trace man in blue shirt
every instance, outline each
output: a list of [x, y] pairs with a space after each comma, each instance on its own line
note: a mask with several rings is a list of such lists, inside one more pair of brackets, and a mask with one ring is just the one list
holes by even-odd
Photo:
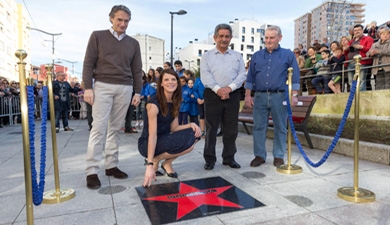
[[[292, 105], [296, 105], [298, 92], [300, 85], [300, 74], [298, 65], [295, 57], [292, 51], [280, 47], [279, 43], [282, 39], [282, 34], [279, 26], [271, 26], [266, 29], [265, 36], [265, 42], [266, 48], [257, 52], [252, 56], [245, 85], [246, 92], [245, 95], [245, 105], [253, 109], [254, 124], [253, 131], [253, 138], [255, 159], [250, 164], [253, 168], [265, 163], [266, 157], [266, 135], [268, 124], [269, 115], [271, 112], [274, 125], [274, 139], [273, 146], [274, 166], [279, 166], [284, 164], [284, 155], [286, 148], [287, 124], [287, 115], [288, 117], [287, 106], [282, 102], [286, 101], [286, 82], [288, 78], [287, 68], [293, 67], [292, 88]], [[254, 100], [251, 96], [251, 90], [255, 91]]]
[[240, 104], [240, 94], [239, 89], [246, 78], [245, 65], [241, 54], [228, 48], [232, 37], [232, 28], [227, 24], [220, 24], [216, 26], [214, 34], [214, 40], [216, 44], [215, 48], [203, 54], [200, 65], [201, 80], [205, 87], [204, 96], [205, 115], [206, 127], [206, 135], [204, 151], [204, 157], [206, 162], [204, 169], [209, 170], [213, 169], [216, 161], [216, 137], [220, 120], [224, 126], [223, 138], [223, 150], [222, 152], [223, 164], [235, 168], [240, 168], [240, 165], [235, 161], [234, 156], [237, 150], [235, 142], [238, 132], [238, 115]]

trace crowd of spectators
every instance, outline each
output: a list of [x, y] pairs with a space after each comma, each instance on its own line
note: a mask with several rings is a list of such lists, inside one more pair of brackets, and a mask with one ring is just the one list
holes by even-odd
[[[19, 96], [20, 92], [19, 83], [13, 80], [9, 81], [5, 78], [4, 77], [0, 77], [0, 128], [2, 128], [5, 124], [9, 124], [11, 123], [10, 118], [9, 116], [2, 116], [9, 114], [10, 111], [13, 112], [17, 111], [19, 107]], [[20, 116], [19, 116], [15, 114], [12, 119], [13, 119], [12, 123], [18, 123], [16, 122], [20, 121]]]
[[[308, 91], [309, 94], [321, 94], [338, 93], [348, 91], [352, 82], [355, 68], [355, 62], [353, 58], [357, 54], [362, 55], [360, 77], [360, 84], [359, 86], [361, 91], [374, 90], [390, 89], [390, 66], [385, 66], [390, 63], [390, 21], [382, 26], [378, 27], [375, 20], [365, 26], [358, 24], [354, 25], [350, 32], [350, 36], [343, 36], [338, 40], [332, 40], [329, 44], [329, 40], [325, 36], [321, 44], [317, 38], [313, 42], [306, 50], [301, 43], [294, 51], [301, 72], [301, 76], [309, 77], [301, 80], [301, 91]], [[324, 59], [323, 53], [329, 53], [329, 57]], [[341, 54], [335, 53], [337, 50], [341, 50]], [[373, 78], [374, 84], [370, 85]], [[346, 73], [342, 73], [343, 67]]]

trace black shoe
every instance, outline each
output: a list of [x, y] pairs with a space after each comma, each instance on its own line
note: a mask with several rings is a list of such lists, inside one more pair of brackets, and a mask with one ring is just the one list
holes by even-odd
[[64, 130], [65, 131], [75, 131], [73, 129], [69, 127], [65, 127]]
[[258, 156], [257, 156], [251, 161], [250, 166], [252, 167], [256, 167], [260, 166], [260, 165], [265, 163], [265, 160], [262, 158]]
[[125, 129], [124, 133], [138, 133], [138, 131], [133, 127], [129, 129]]
[[214, 169], [214, 164], [212, 163], [207, 163], [204, 165], [204, 169], [206, 170], [210, 170]]
[[170, 173], [167, 172], [163, 165], [163, 164], [162, 162], [161, 167], [167, 175], [169, 177], [174, 178], [178, 178], [178, 174], [176, 172]]
[[228, 162], [223, 162], [223, 165], [227, 165], [232, 168], [237, 169], [241, 168], [241, 167], [237, 162], [233, 160], [234, 161]]
[[159, 171], [156, 171], [155, 174], [157, 176], [163, 176], [164, 174]]
[[284, 160], [281, 158], [274, 158], [273, 166], [274, 165], [276, 167], [278, 167], [284, 164]]
[[91, 174], [93, 175], [88, 175], [86, 179], [87, 183], [87, 187], [90, 189], [97, 189], [101, 187], [101, 183], [97, 175], [98, 174]]
[[223, 136], [223, 132], [219, 132], [216, 136], [218, 137], [222, 137]]
[[104, 170], [107, 176], [112, 176], [118, 179], [124, 179], [128, 178], [128, 175], [122, 171], [120, 170], [116, 167], [113, 168]]

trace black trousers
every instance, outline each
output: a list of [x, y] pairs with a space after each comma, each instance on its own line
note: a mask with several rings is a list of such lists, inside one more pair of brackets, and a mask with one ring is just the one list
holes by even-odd
[[[134, 105], [131, 104], [131, 102], [130, 103], [125, 119], [125, 131], [128, 132], [132, 130], [132, 119], [134, 115], [134, 107], [135, 109]], [[132, 101], [133, 98], [135, 93], [133, 89], [133, 91], [131, 101]]]
[[204, 158], [207, 163], [213, 164], [217, 161], [216, 156], [216, 136], [220, 121], [221, 121], [224, 130], [223, 133], [223, 147], [222, 154], [223, 162], [229, 163], [234, 160], [234, 156], [237, 150], [235, 142], [237, 137], [238, 131], [238, 117], [240, 102], [240, 92], [237, 90], [231, 93], [228, 100], [221, 100], [221, 98], [210, 89], [206, 88], [204, 94], [204, 98], [206, 130], [206, 136], [204, 150]]
[[92, 114], [92, 106], [88, 103], [86, 101], [87, 113], [87, 117], [88, 125], [91, 126], [92, 126], [93, 119]]

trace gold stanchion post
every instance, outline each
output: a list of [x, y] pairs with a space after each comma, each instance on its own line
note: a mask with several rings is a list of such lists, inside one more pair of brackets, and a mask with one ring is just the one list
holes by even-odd
[[56, 136], [55, 117], [54, 98], [52, 80], [52, 75], [53, 65], [45, 65], [47, 73], [47, 81], [49, 101], [50, 111], [51, 132], [52, 140], [53, 160], [54, 172], [55, 186], [55, 190], [51, 190], [44, 193], [42, 202], [47, 204], [60, 203], [71, 199], [75, 197], [75, 191], [72, 189], [60, 189], [59, 173], [58, 160], [58, 156]]
[[[292, 140], [291, 135], [291, 125], [289, 121], [288, 122], [288, 135], [287, 137], [288, 139], [287, 164], [284, 164], [277, 167], [277, 171], [281, 173], [288, 174], [298, 174], [302, 173], [302, 167], [301, 167], [297, 165], [291, 164], [291, 144]], [[288, 92], [290, 103], [292, 103], [292, 74], [293, 68], [289, 67], [291, 68], [288, 68]]]
[[20, 49], [16, 51], [15, 55], [19, 60], [18, 64], [19, 70], [20, 94], [21, 115], [22, 127], [23, 154], [24, 158], [25, 187], [26, 199], [27, 224], [31, 225], [34, 224], [33, 210], [32, 191], [31, 163], [30, 156], [30, 150], [28, 118], [28, 105], [27, 100], [26, 81], [25, 68], [26, 62], [22, 61], [27, 57], [27, 53], [24, 50]]
[[353, 58], [355, 62], [355, 71], [354, 80], [357, 80], [357, 85], [356, 89], [355, 98], [354, 117], [355, 115], [354, 128], [354, 187], [344, 187], [337, 189], [337, 196], [347, 201], [354, 202], [364, 203], [371, 202], [375, 202], [375, 194], [368, 190], [358, 187], [358, 178], [359, 156], [359, 113], [360, 91], [360, 70], [361, 66], [360, 62], [362, 58], [361, 55], [357, 55]]

